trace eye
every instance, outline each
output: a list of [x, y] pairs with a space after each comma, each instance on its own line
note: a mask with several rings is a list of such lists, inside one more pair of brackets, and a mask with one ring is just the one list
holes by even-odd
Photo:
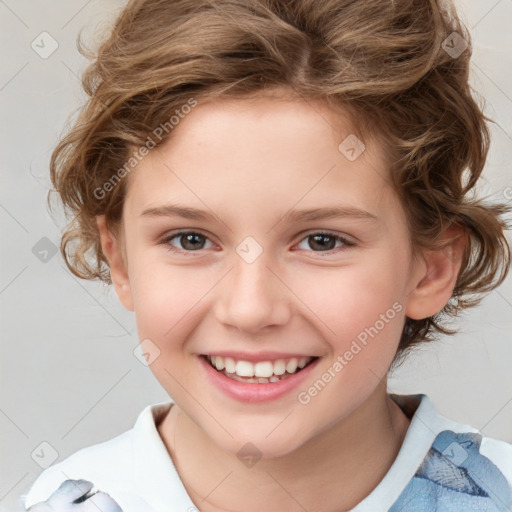
[[337, 241], [341, 243], [341, 249], [357, 245], [354, 242], [350, 241], [346, 238], [336, 234], [328, 232], [317, 232], [315, 233], [311, 233], [303, 239], [301, 243], [305, 241], [309, 245], [307, 246], [315, 251], [312, 252], [328, 252], [335, 249]]
[[[170, 251], [180, 253], [194, 252], [204, 248], [204, 241], [209, 239], [204, 235], [195, 231], [181, 231], [165, 237], [160, 243], [167, 245]], [[171, 243], [174, 239], [178, 239], [182, 249], [176, 247]]]
[[[205, 248], [205, 242], [209, 241], [208, 237], [197, 231], [179, 231], [181, 232], [172, 233], [162, 239], [161, 244], [166, 245], [171, 252], [185, 254], [198, 251]], [[313, 252], [326, 252], [335, 251], [337, 242], [342, 245], [337, 248], [342, 250], [356, 245], [355, 243], [342, 236], [329, 232], [314, 232], [302, 239], [301, 243], [307, 242], [309, 249], [313, 249]], [[176, 247], [173, 243], [176, 239], [181, 247]]]

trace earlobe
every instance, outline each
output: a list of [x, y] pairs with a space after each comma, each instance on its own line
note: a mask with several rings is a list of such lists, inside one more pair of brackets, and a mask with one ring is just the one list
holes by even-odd
[[420, 274], [413, 283], [414, 287], [409, 295], [406, 310], [406, 316], [412, 319], [419, 320], [432, 316], [441, 311], [451, 298], [456, 284], [467, 240], [467, 235], [461, 227], [453, 227], [445, 232], [443, 239], [447, 244], [441, 249], [427, 251], [424, 255], [424, 263]]
[[124, 307], [130, 311], [134, 311], [133, 303], [128, 272], [122, 247], [121, 242], [107, 227], [104, 215], [96, 217], [97, 224], [103, 253], [108, 261], [110, 268], [110, 272], [113, 285], [120, 300]]

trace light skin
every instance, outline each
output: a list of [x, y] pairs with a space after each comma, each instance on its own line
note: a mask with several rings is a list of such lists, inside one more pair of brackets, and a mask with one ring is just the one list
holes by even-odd
[[[337, 512], [354, 507], [378, 485], [395, 459], [411, 422], [386, 393], [386, 375], [394, 357], [406, 316], [417, 320], [440, 312], [451, 296], [461, 261], [464, 239], [452, 230], [445, 235], [454, 239], [443, 251], [425, 251], [414, 259], [405, 214], [389, 182], [387, 164], [378, 143], [365, 139], [366, 150], [352, 162], [337, 147], [353, 130], [323, 103], [262, 97], [254, 100], [225, 99], [196, 106], [175, 128], [170, 139], [149, 154], [129, 176], [120, 231], [111, 234], [102, 216], [98, 218], [102, 247], [110, 265], [113, 284], [124, 307], [135, 312], [140, 340], [149, 338], [161, 352], [149, 368], [176, 403], [157, 428], [187, 490], [199, 511], [298, 511]], [[305, 386], [271, 402], [244, 403], [225, 395], [205, 379], [198, 355], [230, 350], [254, 353], [260, 350], [307, 354], [321, 358]], [[346, 352], [364, 329], [373, 325], [396, 303], [402, 307], [307, 405], [298, 402], [297, 393], [308, 389]], [[293, 221], [283, 217], [291, 210], [342, 206], [352, 209], [351, 215], [330, 219]], [[214, 213], [214, 219], [200, 221], [155, 213], [155, 209], [173, 203]], [[249, 264], [235, 250], [248, 235], [255, 239], [264, 252]], [[236, 454], [249, 441], [264, 455], [253, 467], [245, 467]], [[349, 242], [327, 238], [323, 248], [312, 237], [326, 231]], [[171, 238], [179, 229], [203, 235], [189, 244], [184, 236]], [[373, 215], [353, 216], [354, 209]], [[185, 254], [172, 252], [170, 248], [181, 249]]]

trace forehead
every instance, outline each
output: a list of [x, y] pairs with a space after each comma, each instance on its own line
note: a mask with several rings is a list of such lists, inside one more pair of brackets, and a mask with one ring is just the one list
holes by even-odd
[[202, 209], [244, 211], [255, 213], [259, 210], [280, 209], [284, 211], [296, 205], [303, 208], [320, 206], [324, 203], [377, 208], [391, 190], [382, 149], [374, 140], [363, 140], [355, 134], [348, 117], [332, 110], [322, 101], [285, 100], [263, 97], [252, 99], [222, 99], [197, 105], [181, 118], [166, 141], [148, 154], [128, 176], [127, 206], [138, 211], [167, 202], [183, 202]]

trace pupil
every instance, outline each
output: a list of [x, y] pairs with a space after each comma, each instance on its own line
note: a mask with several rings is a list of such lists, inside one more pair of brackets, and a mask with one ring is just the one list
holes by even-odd
[[325, 249], [327, 244], [327, 249], [329, 250], [334, 248], [334, 244], [333, 246], [332, 242], [335, 242], [335, 238], [329, 235], [312, 235], [311, 238], [313, 238], [314, 242], [313, 244], [309, 243], [311, 248], [315, 248], [314, 245], [319, 242], [319, 240], [323, 239], [325, 240], [326, 239], [331, 242], [329, 245], [329, 243], [325, 244], [319, 243], [318, 247], [321, 249]]
[[199, 234], [189, 234], [185, 235], [181, 235], [185, 238], [185, 243], [182, 245], [186, 248], [191, 248], [193, 249], [198, 247], [198, 246], [193, 244], [189, 247], [187, 247], [187, 244], [195, 239], [195, 241], [196, 241], [203, 236]]

